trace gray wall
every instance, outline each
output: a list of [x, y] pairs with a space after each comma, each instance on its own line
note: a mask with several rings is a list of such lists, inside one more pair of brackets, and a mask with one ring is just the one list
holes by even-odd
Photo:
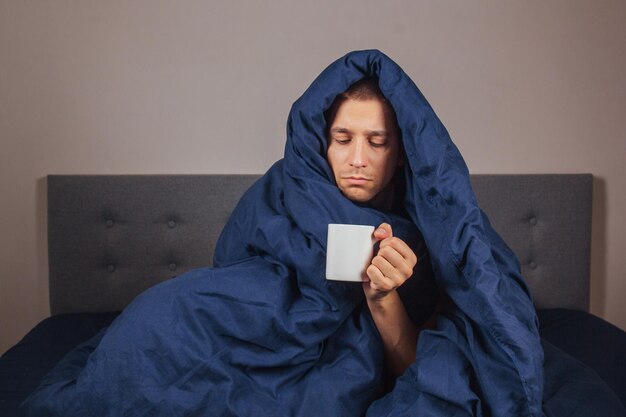
[[45, 197], [45, 174], [234, 173], [262, 173], [282, 154], [288, 109], [321, 70], [333, 60], [353, 49], [379, 48], [396, 60], [420, 87], [446, 125], [473, 173], [549, 173], [591, 172], [596, 176], [594, 202], [592, 311], [626, 330], [626, 164], [626, 49], [626, 1], [492, 1], [261, 1], [50, 1], [0, 0], [0, 321], [0, 353], [14, 343], [34, 324], [48, 315]]

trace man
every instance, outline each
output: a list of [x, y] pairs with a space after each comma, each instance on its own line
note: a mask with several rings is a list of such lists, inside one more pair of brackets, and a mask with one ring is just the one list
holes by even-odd
[[[327, 158], [337, 185], [345, 197], [355, 202], [363, 203], [380, 210], [389, 211], [398, 206], [405, 190], [399, 190], [394, 177], [404, 164], [404, 160], [399, 129], [393, 109], [380, 91], [376, 78], [368, 77], [352, 85], [348, 90], [337, 97], [327, 114], [327, 127], [328, 145]], [[394, 236], [390, 225], [384, 222], [374, 231], [374, 237], [380, 241], [379, 249], [366, 271], [369, 280], [363, 286], [369, 308], [384, 345], [387, 365], [392, 375], [399, 376], [414, 361], [418, 332], [416, 326], [412, 323], [396, 290], [412, 275], [418, 259], [412, 249], [402, 240]], [[420, 279], [431, 277], [414, 277]]]
[[[223, 230], [215, 250], [214, 268], [200, 268], [153, 287], [135, 299], [107, 330], [66, 356], [24, 404], [25, 415], [90, 416], [150, 415], [347, 417], [365, 415], [540, 415], [542, 350], [539, 344], [534, 311], [514, 256], [482, 218], [471, 191], [465, 163], [427, 102], [403, 71], [380, 51], [355, 51], [329, 65], [293, 105], [288, 121], [284, 158], [274, 164], [242, 197]], [[324, 271], [328, 223], [374, 224], [380, 248], [366, 271], [370, 281], [362, 286], [325, 280]], [[437, 328], [420, 334], [418, 344], [414, 310], [433, 302], [431, 292], [422, 290], [421, 268], [429, 265], [451, 301], [437, 319]], [[351, 96], [353, 83], [374, 75], [382, 94]], [[398, 377], [392, 392], [383, 397], [383, 361]], [[433, 311], [422, 310], [418, 317], [428, 317]]]

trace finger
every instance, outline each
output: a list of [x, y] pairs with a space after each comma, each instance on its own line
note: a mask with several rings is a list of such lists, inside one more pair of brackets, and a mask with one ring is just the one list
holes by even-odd
[[402, 240], [396, 237], [385, 239], [380, 243], [380, 250], [386, 247], [391, 247], [397, 251], [413, 268], [417, 262], [417, 257], [411, 248]]
[[385, 239], [393, 236], [391, 226], [387, 223], [382, 223], [374, 232], [374, 237], [378, 240], [383, 240]]
[[370, 264], [366, 271], [367, 274], [370, 279], [369, 283], [369, 287], [374, 290], [381, 292], [387, 292], [395, 288], [394, 284], [389, 278], [384, 276], [384, 275], [376, 265]]
[[394, 287], [398, 287], [405, 281], [407, 277], [403, 276], [398, 269], [394, 267], [391, 263], [381, 256], [376, 256], [372, 261], [372, 265], [376, 266], [380, 271], [384, 277], [391, 281]]
[[[416, 264], [412, 262], [412, 259], [407, 259], [392, 246], [384, 246], [386, 247], [381, 247], [377, 255], [382, 257], [395, 269], [399, 272], [404, 279], [408, 278], [413, 275], [413, 268]], [[383, 271], [384, 273], [387, 271]]]

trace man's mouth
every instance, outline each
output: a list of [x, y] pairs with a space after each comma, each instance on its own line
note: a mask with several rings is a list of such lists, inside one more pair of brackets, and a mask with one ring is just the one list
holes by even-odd
[[366, 183], [373, 181], [370, 179], [365, 177], [357, 176], [349, 176], [347, 177], [343, 177], [344, 181], [345, 181], [349, 184], [354, 185], [361, 185], [368, 184]]

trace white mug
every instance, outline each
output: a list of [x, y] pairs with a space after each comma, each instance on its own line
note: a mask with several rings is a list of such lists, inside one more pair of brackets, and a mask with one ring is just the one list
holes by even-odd
[[375, 229], [374, 226], [362, 225], [340, 224], [328, 224], [326, 270], [326, 279], [329, 280], [363, 282], [369, 280], [366, 275], [365, 270], [370, 263], [373, 255], [373, 246], [375, 242], [373, 235]]

